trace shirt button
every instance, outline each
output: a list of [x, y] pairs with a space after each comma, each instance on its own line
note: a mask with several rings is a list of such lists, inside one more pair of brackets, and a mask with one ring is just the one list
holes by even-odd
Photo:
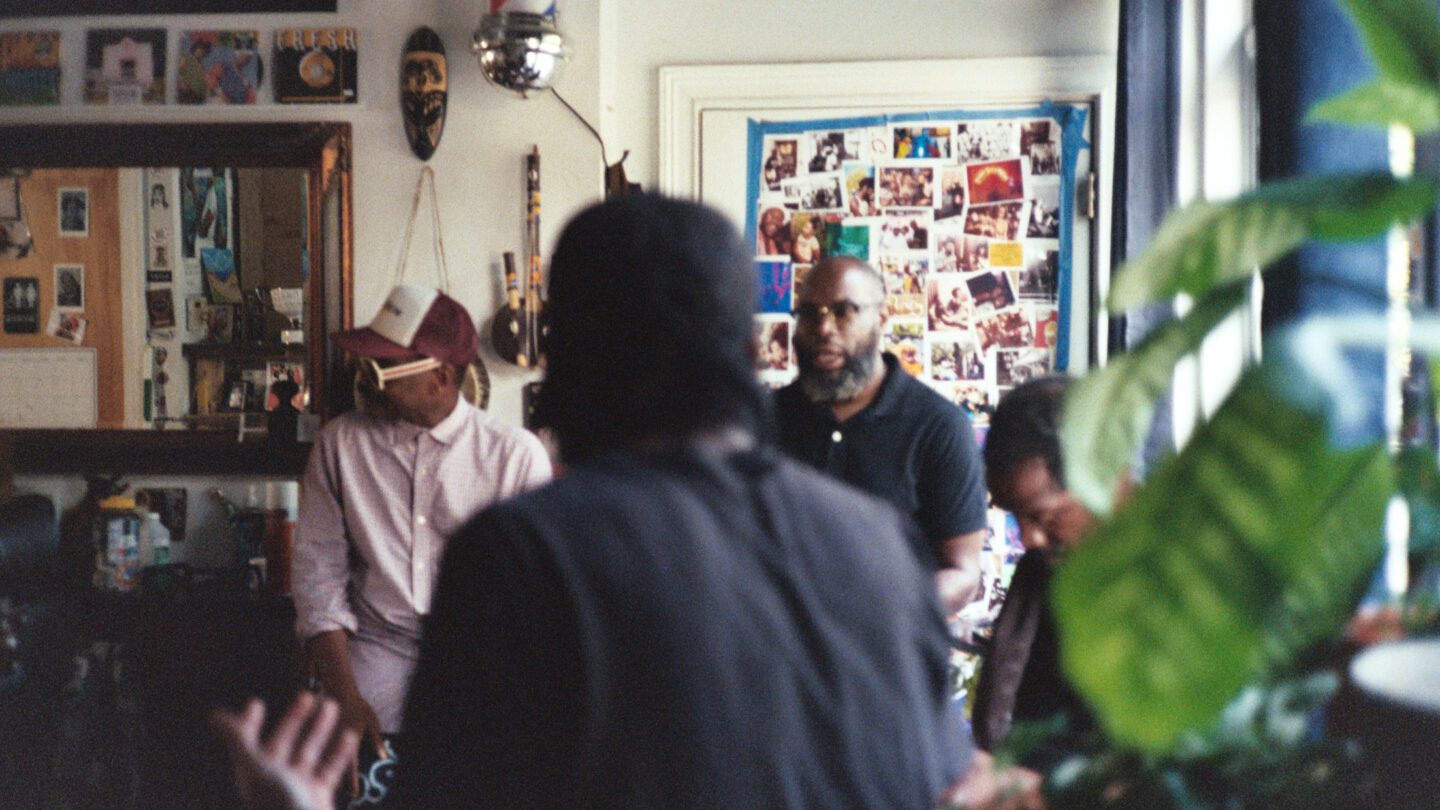
[[838, 443], [842, 441], [843, 437], [842, 432], [837, 430], [831, 434], [831, 438], [833, 442]]
[[427, 520], [425, 516], [416, 516], [416, 523], [421, 526], [427, 525]]

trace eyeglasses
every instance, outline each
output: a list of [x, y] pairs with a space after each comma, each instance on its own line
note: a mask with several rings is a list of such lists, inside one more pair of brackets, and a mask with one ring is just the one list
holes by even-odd
[[423, 373], [440, 367], [443, 363], [439, 360], [432, 358], [424, 358], [388, 367], [382, 367], [374, 358], [364, 357], [360, 358], [359, 369], [361, 379], [376, 391], [383, 391], [387, 382]]
[[809, 325], [819, 325], [827, 315], [833, 317], [837, 325], [845, 325], [861, 311], [867, 308], [879, 306], [880, 302], [857, 303], [849, 300], [840, 300], [828, 305], [818, 305], [811, 303], [803, 303], [796, 306], [791, 313], [799, 323]]

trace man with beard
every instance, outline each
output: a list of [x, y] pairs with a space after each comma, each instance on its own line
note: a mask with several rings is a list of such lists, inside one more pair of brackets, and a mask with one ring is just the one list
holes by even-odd
[[460, 384], [478, 350], [478, 335], [466, 309], [434, 288], [402, 285], [395, 287], [369, 326], [334, 335], [334, 343], [359, 359], [359, 392], [365, 407], [329, 421], [315, 444], [304, 479], [293, 564], [293, 588], [299, 634], [326, 693], [339, 701], [342, 723], [364, 733], [362, 756], [386, 756], [385, 742], [403, 759], [405, 744], [392, 738], [400, 731], [403, 701], [418, 656], [422, 620], [428, 614], [447, 538], [478, 510], [550, 480], [550, 458], [537, 438], [476, 408], [460, 396]]
[[779, 392], [776, 399], [780, 444], [789, 454], [893, 504], [919, 526], [921, 542], [913, 550], [922, 563], [934, 571], [944, 605], [952, 611], [964, 606], [979, 592], [980, 554], [986, 530], [986, 496], [981, 462], [970, 422], [958, 408], [902, 370], [895, 356], [881, 352], [881, 335], [886, 323], [884, 282], [871, 266], [853, 257], [832, 257], [814, 265], [796, 305], [794, 344], [800, 371], [797, 380]]

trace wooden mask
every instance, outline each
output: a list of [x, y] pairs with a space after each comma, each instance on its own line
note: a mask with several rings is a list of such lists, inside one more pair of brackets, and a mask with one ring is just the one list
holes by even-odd
[[427, 26], [414, 31], [408, 40], [402, 61], [401, 80], [402, 111], [406, 135], [413, 151], [421, 160], [427, 160], [434, 154], [443, 132], [447, 102], [448, 72], [443, 43], [437, 33]]

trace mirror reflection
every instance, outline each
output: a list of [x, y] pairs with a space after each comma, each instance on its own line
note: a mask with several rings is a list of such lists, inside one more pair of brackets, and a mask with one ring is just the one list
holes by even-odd
[[0, 277], [3, 281], [3, 326], [0, 330], [0, 374], [8, 381], [25, 381], [0, 393], [0, 423], [8, 427], [55, 428], [85, 427], [243, 430], [251, 423], [258, 429], [275, 416], [310, 411], [306, 313], [309, 305], [309, 177], [305, 168], [187, 167], [153, 168], [56, 168], [10, 171], [0, 177]]

